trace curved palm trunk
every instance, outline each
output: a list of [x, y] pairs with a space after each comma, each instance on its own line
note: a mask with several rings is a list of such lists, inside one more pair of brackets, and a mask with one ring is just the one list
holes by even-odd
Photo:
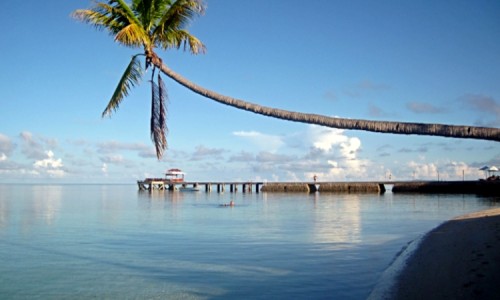
[[467, 138], [500, 141], [500, 129], [496, 128], [469, 126], [464, 126], [437, 124], [415, 123], [353, 119], [337, 118], [314, 114], [296, 112], [278, 109], [262, 106], [216, 93], [206, 89], [188, 80], [182, 76], [176, 73], [164, 64], [161, 63], [157, 65], [164, 74], [196, 93], [220, 103], [262, 115], [290, 121], [312, 124], [341, 129], [361, 130], [375, 132], [398, 134], [407, 134], [439, 136], [458, 138]]

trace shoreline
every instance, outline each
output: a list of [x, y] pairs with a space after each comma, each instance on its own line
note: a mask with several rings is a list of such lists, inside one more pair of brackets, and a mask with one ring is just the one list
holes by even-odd
[[377, 285], [367, 299], [500, 299], [500, 208], [493, 208], [456, 217], [441, 224], [424, 235], [419, 239], [414, 240], [407, 245], [383, 274]]

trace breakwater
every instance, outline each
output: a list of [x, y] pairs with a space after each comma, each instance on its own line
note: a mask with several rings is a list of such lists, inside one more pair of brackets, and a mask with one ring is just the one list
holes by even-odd
[[393, 193], [411, 193], [434, 194], [477, 194], [500, 195], [500, 181], [491, 181], [479, 180], [477, 181], [440, 181], [418, 182], [406, 182], [394, 183], [392, 190]]
[[334, 183], [328, 182], [330, 183], [323, 183], [319, 185], [319, 192], [347, 193], [377, 193], [382, 194], [386, 191], [384, 183], [368, 182], [352, 182]]
[[264, 192], [303, 192], [307, 193], [316, 192], [316, 186], [313, 184], [301, 183], [290, 182], [286, 183], [266, 183], [266, 184], [262, 186], [261, 191]]
[[301, 192], [312, 193], [316, 192], [329, 193], [376, 193], [380, 194], [385, 192], [385, 187], [383, 183], [367, 182], [328, 182], [314, 183], [292, 182], [277, 182], [275, 183], [265, 183], [260, 190], [263, 192]]

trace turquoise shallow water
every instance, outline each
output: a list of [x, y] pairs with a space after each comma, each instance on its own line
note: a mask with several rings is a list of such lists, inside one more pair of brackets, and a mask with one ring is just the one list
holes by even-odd
[[[376, 195], [223, 193], [138, 192], [136, 185], [0, 185], [0, 299], [91, 299], [233, 299], [237, 298], [266, 299], [365, 299], [400, 250], [410, 242], [444, 221], [458, 215], [500, 205], [499, 199], [457, 195], [440, 196], [406, 195]], [[219, 207], [231, 200], [236, 202], [236, 207]]]

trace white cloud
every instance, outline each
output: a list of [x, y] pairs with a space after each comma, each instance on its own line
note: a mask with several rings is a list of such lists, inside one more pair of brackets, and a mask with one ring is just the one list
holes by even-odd
[[192, 155], [191, 159], [194, 160], [201, 160], [207, 158], [220, 158], [225, 151], [226, 153], [226, 150], [219, 148], [209, 148], [202, 145], [198, 145], [195, 150], [195, 151]]
[[387, 85], [383, 83], [376, 83], [372, 81], [368, 80], [364, 80], [344, 89], [344, 94], [350, 97], [360, 97], [365, 94], [369, 92], [373, 92], [384, 91], [390, 89], [390, 86]]
[[477, 167], [473, 167], [464, 162], [451, 161], [439, 162], [427, 162], [423, 158], [421, 162], [411, 161], [407, 164], [411, 174], [408, 174], [407, 179], [411, 178], [417, 180], [449, 180], [453, 181], [468, 180], [476, 180], [485, 176]]
[[130, 151], [137, 152], [143, 156], [150, 153], [153, 149], [153, 147], [146, 145], [142, 143], [130, 143], [115, 141], [108, 141], [106, 142], [102, 142], [97, 145], [97, 151], [100, 153], [113, 153], [123, 151]]
[[0, 154], [2, 154], [2, 158], [4, 156], [10, 155], [12, 152], [14, 148], [14, 146], [10, 138], [7, 136], [0, 133]]
[[437, 114], [442, 113], [446, 111], [444, 108], [435, 106], [434, 104], [421, 102], [413, 101], [406, 104], [406, 108], [412, 112], [418, 114]]
[[20, 137], [22, 142], [22, 153], [28, 158], [37, 160], [41, 160], [47, 158], [47, 153], [46, 148], [52, 148], [57, 146], [57, 140], [38, 136], [34, 136], [31, 132], [25, 131], [20, 133]]
[[233, 133], [233, 135], [243, 138], [248, 140], [255, 145], [261, 150], [264, 151], [275, 152], [284, 145], [283, 138], [279, 136], [274, 135], [270, 135], [254, 131], [238, 131]]
[[245, 151], [241, 151], [241, 152], [235, 155], [233, 155], [229, 158], [229, 162], [246, 162], [255, 160], [255, 155], [249, 152]]
[[[312, 138], [311, 142], [314, 148], [321, 150], [320, 152], [314, 151], [316, 158], [316, 163], [320, 165], [325, 165], [326, 169], [315, 172], [310, 172], [306, 174], [307, 178], [317, 175], [322, 180], [350, 180], [354, 178], [362, 178], [367, 176], [367, 166], [371, 164], [368, 160], [359, 158], [359, 152], [361, 149], [361, 140], [357, 137], [350, 137], [344, 134], [344, 130], [326, 128], [312, 125], [308, 129], [308, 135]], [[310, 157], [314, 160], [314, 154]]]
[[45, 159], [39, 160], [34, 163], [34, 167], [37, 168], [59, 168], [63, 167], [62, 160], [60, 159], [54, 159], [54, 153], [50, 150], [46, 152], [47, 158]]
[[483, 173], [478, 168], [470, 166], [464, 162], [458, 162], [452, 161], [444, 166], [445, 175], [446, 175], [445, 179], [450, 180], [459, 180], [467, 178], [472, 179], [477, 179], [483, 177]]
[[[344, 134], [344, 130], [327, 128], [314, 125], [309, 125], [302, 131], [289, 134], [285, 136], [278, 136], [274, 138], [284, 144], [282, 148], [274, 152], [268, 151], [260, 151], [250, 163], [253, 164], [252, 168], [255, 173], [272, 173], [274, 178], [284, 181], [309, 180], [315, 175], [319, 176], [323, 180], [346, 180], [360, 176], [365, 176], [367, 166], [370, 165], [369, 161], [361, 159], [358, 156], [361, 149], [361, 140], [356, 137], [350, 137]], [[271, 136], [262, 133], [252, 132], [240, 133], [240, 136], [256, 137]], [[253, 158], [253, 155], [244, 155], [249, 159]]]
[[280, 163], [278, 162], [284, 163], [288, 163], [294, 160], [293, 159], [292, 157], [284, 154], [279, 154], [268, 152], [261, 152], [256, 156], [256, 160], [261, 163], [271, 162], [272, 163]]
[[[108, 142], [110, 143], [80, 142], [76, 148], [75, 142], [63, 144], [56, 149], [49, 147], [56, 144], [55, 139], [45, 138], [26, 132], [21, 133], [19, 138], [14, 140], [0, 133], [0, 181], [58, 180], [62, 181], [81, 180], [92, 182], [109, 175], [109, 179], [129, 182], [135, 178], [142, 178], [145, 170], [153, 177], [163, 173], [164, 163], [177, 166], [190, 173], [195, 180], [210, 178], [216, 173], [219, 178], [281, 181], [312, 180], [313, 175], [317, 175], [319, 181], [350, 181], [387, 179], [390, 173], [392, 180], [411, 180], [412, 178], [426, 180], [437, 180], [438, 171], [440, 180], [476, 180], [485, 176], [478, 168], [483, 165], [499, 165], [497, 157], [492, 159], [488, 156], [470, 156], [470, 151], [463, 146], [465, 153], [462, 160], [458, 154], [449, 157], [447, 161], [439, 160], [434, 153], [442, 153], [444, 146], [457, 148], [455, 143], [426, 144], [404, 143], [409, 150], [399, 150], [401, 143], [390, 144], [386, 141], [382, 146], [366, 144], [365, 140], [355, 136], [352, 131], [334, 129], [313, 125], [303, 125], [299, 131], [279, 135], [266, 132], [248, 131], [232, 132], [246, 143], [244, 150], [236, 150], [231, 146], [218, 148], [211, 144], [181, 151], [172, 149], [161, 164], [155, 159], [130, 158], [133, 154], [152, 149], [138, 143]], [[495, 151], [495, 147], [485, 148], [479, 144], [478, 151]], [[382, 157], [380, 153], [390, 153], [390, 158]], [[252, 144], [261, 146], [251, 148]]]
[[438, 168], [436, 164], [435, 163], [419, 162], [411, 161], [407, 164], [411, 171], [413, 169], [412, 176], [415, 179], [428, 179], [432, 178], [436, 180], [437, 180], [438, 172]]
[[340, 151], [342, 154], [342, 156], [348, 159], [355, 159], [357, 155], [357, 153], [360, 149], [361, 147], [361, 143], [360, 139], [356, 137], [351, 137], [353, 138], [347, 138], [345, 142], [340, 143]]
[[100, 158], [102, 162], [106, 163], [117, 164], [121, 164], [125, 162], [125, 160], [123, 156], [121, 155], [108, 155]]
[[46, 174], [51, 177], [62, 177], [65, 175], [65, 171], [62, 169], [63, 167], [62, 159], [54, 159], [54, 153], [50, 150], [46, 152], [47, 158], [35, 161], [34, 165], [35, 171], [39, 174]]
[[488, 126], [496, 127], [500, 125], [500, 104], [497, 100], [490, 96], [475, 94], [468, 94], [458, 99], [463, 103], [464, 103], [467, 109], [476, 111], [481, 113], [483, 117], [482, 119], [477, 121], [480, 124]]
[[[339, 129], [327, 128], [316, 125], [309, 125], [306, 130], [289, 136], [285, 139], [287, 146], [296, 147], [300, 144], [302, 148], [309, 148], [312, 146], [317, 149], [327, 152], [337, 150], [342, 151], [342, 153], [349, 153], [353, 151], [357, 151], [361, 146], [361, 141], [356, 137], [350, 137], [345, 134], [346, 130]], [[338, 150], [340, 146], [341, 150]]]
[[136, 152], [139, 157], [146, 158], [156, 158], [156, 152], [154, 147], [141, 143], [131, 143], [115, 141], [108, 141], [102, 142], [97, 144], [97, 152], [103, 154], [108, 155], [112, 155], [118, 153], [120, 153], [125, 151]]
[[47, 170], [47, 174], [51, 177], [64, 177], [65, 173], [65, 171], [60, 169], [57, 169], [53, 170]]
[[330, 151], [334, 145], [337, 145], [346, 141], [347, 137], [342, 134], [342, 130], [335, 130], [337, 129], [330, 130], [325, 130], [317, 131], [311, 130], [311, 132], [314, 140], [313, 145], [314, 147], [325, 151]]

